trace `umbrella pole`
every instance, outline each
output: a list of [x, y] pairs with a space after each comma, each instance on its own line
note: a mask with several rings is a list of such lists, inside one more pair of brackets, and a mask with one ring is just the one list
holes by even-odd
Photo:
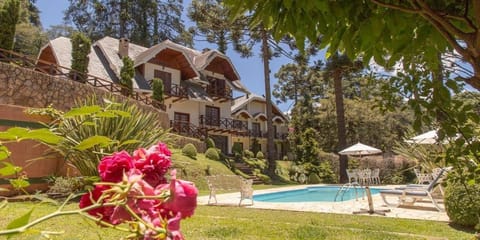
[[391, 211], [390, 209], [380, 210], [374, 210], [373, 202], [370, 189], [369, 186], [365, 186], [365, 191], [367, 196], [368, 204], [368, 209], [362, 209], [359, 211], [354, 211], [353, 214], [362, 214], [367, 213], [371, 215], [374, 214], [376, 214], [384, 216], [386, 215], [386, 212], [390, 212]]

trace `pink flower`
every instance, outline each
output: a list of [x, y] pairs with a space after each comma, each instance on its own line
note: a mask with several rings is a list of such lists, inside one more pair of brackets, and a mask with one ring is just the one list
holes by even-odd
[[134, 152], [133, 156], [135, 167], [141, 171], [144, 175], [144, 180], [154, 187], [158, 186], [160, 184], [166, 183], [166, 179], [164, 175], [166, 174], [171, 165], [171, 158], [170, 160], [171, 153], [165, 144], [159, 143], [158, 145], [154, 145], [147, 150], [141, 148]]
[[170, 211], [174, 213], [174, 214], [181, 213], [182, 219], [192, 216], [197, 205], [197, 199], [198, 191], [192, 182], [184, 181], [176, 179], [176, 171], [172, 170], [171, 176], [171, 181], [169, 185], [161, 185], [156, 188], [157, 195], [163, 191], [168, 190], [170, 191], [170, 196], [167, 201], [163, 203], [160, 207]]
[[[79, 205], [80, 208], [85, 208], [90, 206], [97, 202], [104, 191], [110, 189], [110, 187], [109, 186], [101, 185], [97, 185], [92, 191], [83, 195], [80, 200]], [[102, 221], [110, 222], [110, 216], [113, 211], [113, 207], [100, 207], [88, 211], [88, 215], [89, 214], [96, 217], [100, 217]], [[106, 201], [102, 201], [103, 204]]]
[[[127, 180], [127, 184], [133, 184], [127, 196], [127, 201], [126, 203], [129, 208], [133, 210], [134, 213], [141, 216], [148, 215], [155, 215], [156, 213], [155, 206], [160, 204], [160, 201], [156, 199], [146, 199], [141, 197], [148, 196], [154, 196], [155, 193], [153, 188], [146, 182], [142, 178], [142, 173], [137, 169], [132, 169], [126, 174]], [[122, 223], [126, 221], [132, 220], [132, 217], [128, 211], [122, 206], [116, 206], [113, 211], [112, 215], [110, 217], [110, 222], [113, 224], [118, 224]]]
[[133, 160], [131, 156], [126, 151], [117, 152], [112, 154], [111, 156], [107, 156], [103, 158], [98, 167], [98, 170], [102, 181], [107, 182], [112, 182], [114, 183], [122, 181], [123, 174], [127, 172], [134, 167]]

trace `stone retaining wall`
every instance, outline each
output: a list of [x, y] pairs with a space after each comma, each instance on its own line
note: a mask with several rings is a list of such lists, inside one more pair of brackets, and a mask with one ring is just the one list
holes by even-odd
[[[66, 111], [75, 106], [75, 101], [81, 100], [89, 96], [108, 97], [111, 93], [89, 85], [76, 82], [64, 77], [53, 76], [31, 70], [0, 62], [0, 104], [7, 104], [28, 107], [46, 107], [50, 105], [59, 110]], [[120, 95], [114, 95], [120, 101], [129, 101], [136, 104], [146, 111], [158, 113], [163, 128], [170, 128], [168, 116], [165, 112], [160, 111], [153, 107]]]

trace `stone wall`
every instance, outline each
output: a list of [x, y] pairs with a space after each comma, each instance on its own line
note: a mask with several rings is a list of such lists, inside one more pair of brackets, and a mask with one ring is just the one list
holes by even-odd
[[[64, 77], [51, 76], [46, 74], [0, 62], [0, 104], [7, 104], [28, 107], [46, 107], [50, 105], [59, 110], [66, 111], [75, 106], [75, 101], [85, 99], [86, 97], [95, 95], [99, 97], [105, 97], [111, 94], [101, 89], [85, 84], [73, 81]], [[114, 96], [120, 101], [129, 101], [136, 104], [146, 111], [158, 113], [163, 128], [169, 128], [169, 122], [168, 115], [164, 112], [158, 110], [150, 106], [126, 97], [119, 95]]]

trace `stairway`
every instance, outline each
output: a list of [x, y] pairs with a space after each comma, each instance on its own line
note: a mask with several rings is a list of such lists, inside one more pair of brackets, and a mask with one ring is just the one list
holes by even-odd
[[235, 162], [234, 164], [236, 169], [240, 170], [241, 171], [245, 174], [249, 176], [250, 177], [248, 178], [253, 180], [253, 184], [263, 184], [263, 181], [258, 177], [254, 175], [252, 170], [250, 166], [248, 164], [244, 163]]

